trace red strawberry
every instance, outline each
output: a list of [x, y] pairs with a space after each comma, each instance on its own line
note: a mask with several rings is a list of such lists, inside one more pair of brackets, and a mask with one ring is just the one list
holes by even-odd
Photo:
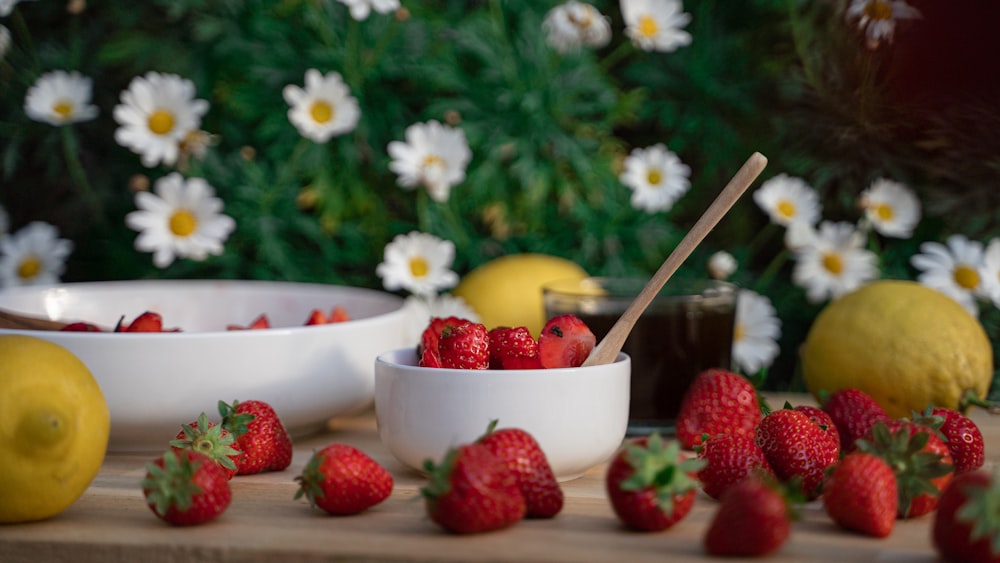
[[270, 324], [269, 319], [266, 314], [261, 314], [249, 325], [245, 327], [238, 325], [227, 325], [227, 330], [258, 330], [270, 328]]
[[327, 318], [324, 312], [323, 312], [318, 309], [312, 309], [307, 319], [304, 324], [306, 326], [310, 326], [327, 324]]
[[422, 332], [420, 341], [418, 344], [418, 356], [422, 356], [426, 350], [432, 350], [436, 356], [440, 336], [448, 326], [455, 326], [468, 320], [453, 316], [447, 318], [435, 317], [431, 318], [427, 326]]
[[875, 422], [891, 419], [880, 404], [869, 394], [859, 389], [853, 388], [846, 388], [834, 392], [828, 395], [820, 393], [822, 410], [828, 414], [836, 426], [840, 437], [841, 450], [846, 453], [852, 451], [856, 440], [865, 436]]
[[691, 511], [699, 485], [695, 475], [705, 464], [704, 460], [693, 458], [683, 458], [678, 443], [674, 441], [664, 442], [657, 432], [647, 437], [634, 438], [626, 442], [613, 458], [607, 469], [605, 479], [606, 490], [614, 511], [623, 524], [629, 528], [641, 531], [659, 531], [669, 528], [684, 518]]
[[425, 367], [438, 368], [442, 367], [441, 361], [436, 349], [424, 348], [418, 362], [419, 367]]
[[956, 476], [942, 492], [933, 523], [933, 546], [943, 560], [967, 562], [1000, 563], [1000, 550], [993, 547], [1000, 545], [1000, 522], [997, 518], [996, 508], [1000, 503], [1000, 483], [994, 474], [981, 470], [973, 470]]
[[183, 425], [181, 430], [169, 444], [177, 449], [185, 448], [195, 450], [208, 456], [223, 468], [229, 480], [236, 474], [242, 454], [236, 447], [235, 437], [223, 427], [216, 425], [208, 420], [207, 414], [202, 412], [196, 421]]
[[952, 478], [952, 461], [948, 448], [932, 429], [909, 420], [890, 420], [876, 423], [864, 437], [856, 442], [857, 448], [861, 451], [879, 456], [893, 469], [897, 480], [898, 498], [897, 516], [901, 518], [912, 518], [931, 512], [936, 508], [939, 494]]
[[61, 331], [74, 332], [102, 332], [102, 330], [97, 326], [93, 324], [85, 322], [74, 322], [66, 325], [60, 329]]
[[538, 349], [540, 362], [543, 368], [579, 367], [585, 361], [596, 344], [596, 337], [583, 321], [574, 315], [568, 314], [554, 317], [548, 320], [544, 326], [538, 338]]
[[456, 369], [484, 370], [489, 368], [489, 341], [488, 332], [483, 324], [468, 321], [459, 324], [446, 326], [439, 338], [438, 345], [438, 353], [442, 367]]
[[490, 425], [483, 437], [478, 442], [485, 446], [510, 469], [515, 476], [526, 504], [526, 516], [530, 518], [551, 518], [560, 512], [563, 506], [563, 492], [544, 453], [533, 436], [525, 430], [517, 428], [505, 428], [494, 431], [495, 420]]
[[526, 327], [497, 327], [489, 331], [490, 369], [541, 369], [542, 365], [539, 358], [537, 342]]
[[811, 421], [823, 428], [827, 434], [833, 440], [839, 445], [841, 442], [839, 432], [830, 415], [818, 407], [809, 405], [798, 405], [792, 408], [807, 415]]
[[158, 517], [171, 524], [181, 526], [201, 524], [217, 517], [227, 509], [231, 501], [232, 495], [227, 477], [221, 466], [202, 453], [189, 449], [175, 450], [171, 449], [146, 466], [147, 472], [141, 484], [147, 504]]
[[978, 426], [969, 418], [957, 410], [941, 407], [930, 407], [923, 414], [914, 418], [915, 422], [924, 424], [937, 431], [944, 438], [952, 459], [955, 475], [978, 469], [985, 464], [984, 439]]
[[526, 504], [514, 473], [484, 445], [476, 443], [462, 445], [449, 450], [438, 466], [429, 461], [424, 464], [429, 476], [428, 484], [421, 489], [429, 518], [447, 531], [458, 534], [480, 533], [509, 527], [520, 521], [526, 514]]
[[891, 467], [880, 457], [859, 451], [855, 451], [846, 455], [833, 467], [824, 484], [823, 493], [823, 502], [825, 510], [832, 520], [844, 528], [875, 537], [887, 537], [891, 532], [895, 523], [898, 505], [898, 495], [895, 475]]
[[758, 472], [773, 476], [773, 472], [762, 449], [757, 445], [754, 436], [742, 433], [723, 433], [707, 437], [696, 449], [697, 457], [706, 461], [706, 465], [699, 471], [697, 476], [705, 493], [712, 498], [719, 499], [730, 486]]
[[721, 498], [717, 509], [704, 537], [704, 547], [709, 554], [723, 556], [761, 556], [774, 552], [783, 545], [790, 535], [792, 520], [794, 516], [787, 497], [778, 483], [755, 476], [739, 482], [730, 487]]
[[331, 312], [327, 319], [327, 323], [336, 323], [345, 322], [351, 320], [351, 318], [344, 307], [340, 306], [335, 306], [331, 311]]
[[691, 449], [701, 443], [703, 434], [712, 435], [723, 433], [740, 433], [752, 436], [762, 417], [758, 396], [755, 388], [746, 377], [736, 373], [720, 369], [710, 369], [698, 374], [685, 394], [676, 420], [676, 436], [684, 448]]
[[350, 445], [333, 443], [315, 452], [305, 466], [300, 476], [295, 477], [300, 486], [294, 497], [296, 499], [306, 496], [312, 506], [317, 507], [331, 514], [340, 515], [349, 515], [359, 513], [384, 501], [391, 493], [394, 483], [392, 475], [383, 467], [362, 451]]
[[238, 449], [243, 453], [238, 468], [237, 475], [253, 474], [268, 471], [282, 471], [290, 465], [292, 456], [292, 441], [274, 409], [267, 403], [259, 400], [235, 401], [230, 406], [220, 400], [219, 407], [223, 427], [236, 436]]
[[788, 407], [768, 413], [761, 421], [756, 434], [756, 441], [763, 451], [778, 478], [784, 481], [798, 480], [806, 498], [810, 500], [818, 498], [826, 469], [837, 461], [839, 456], [839, 444], [819, 425], [814, 422], [803, 412]]
[[163, 332], [162, 316], [156, 312], [146, 311], [134, 319], [131, 323], [124, 326], [120, 320], [118, 327], [116, 327], [116, 332]]

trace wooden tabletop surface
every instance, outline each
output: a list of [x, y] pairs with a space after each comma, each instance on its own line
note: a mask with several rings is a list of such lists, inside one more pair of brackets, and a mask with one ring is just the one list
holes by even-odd
[[[701, 494], [692, 513], [670, 530], [656, 533], [633, 533], [619, 526], [603, 489], [603, 467], [596, 467], [580, 478], [563, 484], [566, 501], [563, 511], [551, 520], [525, 520], [506, 530], [470, 536], [448, 535], [427, 519], [419, 492], [424, 478], [400, 465], [378, 441], [372, 412], [347, 420], [331, 421], [329, 432], [297, 440], [292, 465], [286, 471], [233, 478], [233, 503], [223, 515], [209, 524], [190, 528], [174, 528], [157, 519], [145, 505], [139, 484], [151, 454], [109, 454], [101, 471], [82, 497], [59, 516], [40, 522], [0, 526], [0, 563], [98, 562], [195, 562], [206, 563], [239, 561], [288, 563], [302, 561], [513, 561], [580, 562], [595, 561], [700, 561], [708, 558], [700, 544], [717, 503]], [[360, 515], [335, 518], [310, 507], [306, 500], [292, 500], [297, 487], [294, 480], [314, 450], [334, 441], [356, 445], [389, 469], [396, 479], [390, 499]], [[899, 522], [886, 540], [863, 537], [837, 528], [825, 515], [819, 502], [805, 505], [787, 543], [768, 559], [774, 561], [937, 561], [929, 535], [934, 515]], [[1000, 420], [979, 410], [971, 416], [982, 428], [987, 444], [987, 465], [994, 466], [1000, 459]], [[810, 403], [807, 397], [791, 396], [793, 403]], [[781, 404], [786, 397], [771, 397], [771, 404]]]

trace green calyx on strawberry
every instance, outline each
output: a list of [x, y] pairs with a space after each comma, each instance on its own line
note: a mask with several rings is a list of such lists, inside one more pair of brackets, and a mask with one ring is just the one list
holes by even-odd
[[232, 495], [228, 480], [221, 466], [202, 453], [189, 449], [171, 449], [146, 466], [147, 473], [141, 484], [146, 503], [157, 517], [173, 525], [183, 526], [200, 524], [216, 518], [228, 508]]
[[978, 469], [985, 464], [985, 450], [984, 439], [978, 426], [967, 416], [956, 410], [930, 405], [921, 413], [916, 413], [912, 416], [913, 421], [926, 426], [934, 431], [946, 444], [952, 459], [955, 475]]
[[1000, 481], [994, 471], [974, 470], [956, 476], [943, 491], [934, 518], [932, 537], [935, 549], [944, 561], [1000, 561]]
[[856, 442], [857, 450], [879, 456], [892, 468], [897, 480], [898, 496], [897, 515], [901, 518], [909, 518], [923, 515], [935, 509], [940, 491], [947, 485], [953, 471], [950, 455], [947, 448], [934, 431], [908, 420], [891, 420], [874, 424], [867, 435]]
[[231, 405], [220, 400], [218, 404], [219, 412], [222, 417], [222, 426], [235, 436], [238, 449], [242, 452], [237, 471], [238, 476], [269, 471], [281, 471], [290, 465], [292, 457], [292, 440], [273, 407], [264, 401], [256, 400], [234, 401]]
[[628, 441], [619, 451], [608, 466], [605, 480], [607, 492], [616, 515], [629, 528], [645, 531], [656, 531], [666, 529], [685, 517], [692, 507], [695, 494], [700, 485], [696, 477], [697, 473], [706, 464], [705, 460], [692, 457], [684, 458], [676, 441], [665, 442], [657, 432], [649, 436]]
[[206, 455], [220, 465], [226, 472], [229, 479], [237, 472], [237, 463], [243, 452], [234, 447], [236, 445], [235, 436], [220, 425], [210, 422], [206, 413], [202, 412], [195, 422], [183, 425], [181, 430], [170, 444], [174, 448], [194, 450]]

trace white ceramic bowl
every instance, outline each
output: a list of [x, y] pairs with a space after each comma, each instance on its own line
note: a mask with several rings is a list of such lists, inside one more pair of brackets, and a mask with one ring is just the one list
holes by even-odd
[[[123, 314], [127, 322], [147, 310], [162, 314], [165, 328], [178, 327], [181, 333], [101, 333], [0, 330], [4, 333], [30, 334], [58, 343], [76, 354], [90, 369], [106, 395], [111, 415], [110, 450], [161, 450], [182, 424], [194, 420], [202, 410], [217, 418], [217, 401], [261, 399], [271, 404], [293, 437], [320, 430], [330, 418], [353, 415], [372, 403], [374, 388], [373, 361], [381, 351], [405, 345], [406, 318], [402, 298], [375, 290], [319, 284], [255, 281], [183, 281], [80, 282], [46, 287], [11, 288], [0, 291], [0, 308], [56, 320], [84, 320], [113, 328]], [[343, 306], [352, 320], [343, 323], [303, 326], [313, 307], [328, 312], [336, 305]], [[227, 331], [227, 324], [248, 324], [262, 312], [268, 315], [272, 329]]]
[[380, 440], [399, 461], [413, 469], [422, 470], [425, 459], [440, 461], [449, 447], [473, 441], [483, 434], [491, 420], [496, 419], [499, 427], [518, 427], [531, 433], [545, 453], [558, 479], [564, 481], [578, 477], [591, 468], [609, 459], [623, 442], [628, 419], [631, 360], [624, 353], [612, 364], [590, 367], [534, 370], [480, 371], [418, 367], [414, 348], [395, 350], [379, 355], [375, 362], [375, 409]]

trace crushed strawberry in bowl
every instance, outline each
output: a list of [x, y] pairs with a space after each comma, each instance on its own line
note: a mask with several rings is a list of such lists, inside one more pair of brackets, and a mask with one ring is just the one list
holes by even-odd
[[148, 280], [76, 283], [10, 288], [0, 293], [0, 308], [29, 315], [75, 324], [62, 331], [0, 329], [0, 333], [26, 333], [58, 343], [77, 355], [90, 369], [108, 401], [111, 417], [110, 449], [116, 451], [156, 451], [177, 432], [179, 422], [196, 419], [200, 412], [222, 398], [229, 400], [251, 393], [275, 407], [293, 436], [321, 430], [329, 419], [356, 414], [372, 404], [374, 391], [373, 359], [383, 350], [406, 345], [407, 315], [402, 297], [370, 289], [307, 283], [227, 280]]
[[558, 480], [571, 480], [610, 458], [621, 444], [627, 427], [631, 360], [623, 353], [611, 364], [581, 367], [596, 341], [590, 330], [573, 315], [550, 319], [536, 340], [524, 327], [498, 327], [488, 330], [482, 325], [461, 318], [432, 319], [417, 346], [381, 353], [375, 361], [375, 410], [380, 440], [403, 465], [421, 472], [427, 460], [438, 463], [449, 447], [475, 440], [493, 419], [505, 427], [519, 427], [533, 435], [546, 455]]

